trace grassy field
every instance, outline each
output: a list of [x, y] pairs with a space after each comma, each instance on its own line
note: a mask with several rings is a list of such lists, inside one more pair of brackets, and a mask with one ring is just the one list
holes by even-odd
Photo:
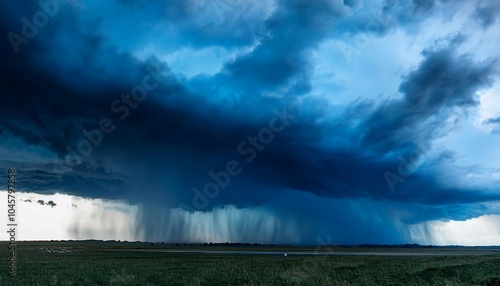
[[489, 250], [417, 249], [321, 249], [336, 252], [366, 251], [435, 253], [440, 255], [374, 256], [338, 255], [332, 256], [306, 255], [302, 256], [214, 254], [186, 253], [165, 253], [157, 251], [163, 249], [185, 250], [314, 251], [314, 248], [280, 247], [249, 247], [152, 245], [143, 243], [61, 242], [17, 242], [17, 275], [14, 279], [7, 276], [7, 242], [0, 242], [0, 250], [5, 266], [0, 268], [0, 285], [7, 285], [257, 285], [500, 285], [500, 251]]

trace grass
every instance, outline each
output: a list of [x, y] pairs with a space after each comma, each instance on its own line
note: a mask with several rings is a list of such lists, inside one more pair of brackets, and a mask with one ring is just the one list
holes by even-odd
[[[491, 285], [500, 285], [500, 251], [462, 251], [459, 255], [455, 255], [458, 250], [438, 250], [451, 254], [440, 256], [316, 256], [238, 255], [224, 254], [168, 253], [141, 251], [129, 251], [125, 249], [138, 248], [157, 249], [161, 248], [178, 249], [214, 249], [214, 247], [168, 246], [141, 244], [82, 242], [18, 242], [17, 257], [17, 276], [13, 278], [8, 277], [6, 266], [0, 268], [0, 285], [243, 285]], [[7, 244], [3, 241], [0, 245], [0, 255], [7, 257]], [[245, 249], [253, 251], [272, 250], [285, 250], [279, 247], [258, 249], [246, 247]], [[47, 252], [43, 247], [51, 249], [64, 249], [68, 252]], [[310, 248], [295, 248], [287, 250], [315, 250]], [[224, 249], [239, 250], [243, 248], [220, 247]], [[416, 250], [420, 252], [437, 250]]]

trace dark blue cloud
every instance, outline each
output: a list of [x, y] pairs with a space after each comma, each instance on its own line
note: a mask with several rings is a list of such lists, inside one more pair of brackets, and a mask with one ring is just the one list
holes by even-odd
[[498, 118], [491, 118], [485, 121], [486, 124], [495, 124], [500, 123], [500, 117], [496, 117]]
[[[498, 59], [487, 59], [486, 61], [477, 63], [472, 60], [470, 55], [461, 55], [456, 50], [457, 46], [465, 39], [460, 35], [450, 39], [450, 43], [445, 43], [445, 47], [439, 47], [427, 49], [422, 52], [424, 59], [417, 68], [405, 77], [399, 88], [404, 97], [402, 100], [395, 100], [383, 103], [366, 120], [364, 128], [363, 141], [368, 146], [374, 146], [385, 152], [405, 147], [406, 143], [412, 144], [414, 149], [417, 142], [424, 144], [438, 136], [441, 129], [445, 127], [445, 123], [455, 108], [463, 109], [472, 107], [478, 104], [476, 92], [491, 85], [496, 74], [498, 66]], [[423, 124], [427, 124], [425, 132], [414, 132], [418, 128], [422, 128]]]
[[[479, 61], [459, 49], [467, 37], [459, 36], [439, 41], [422, 51], [420, 64], [404, 75], [399, 86], [401, 98], [368, 100], [361, 99], [332, 111], [326, 99], [311, 96], [315, 64], [311, 56], [325, 40], [363, 32], [366, 12], [359, 1], [276, 1], [274, 10], [265, 17], [261, 14], [270, 7], [260, 7], [246, 14], [236, 8], [251, 9], [242, 3], [216, 8], [210, 15], [200, 10], [199, 1], [160, 1], [122, 0], [96, 6], [82, 6], [75, 2], [60, 4], [58, 12], [26, 43], [19, 44], [16, 52], [9, 37], [4, 37], [0, 44], [5, 60], [1, 62], [0, 135], [2, 153], [14, 153], [0, 163], [0, 170], [17, 166], [22, 180], [21, 189], [42, 193], [62, 192], [89, 197], [126, 199], [132, 202], [147, 202], [157, 208], [184, 206], [205, 211], [229, 204], [238, 207], [261, 207], [280, 217], [290, 217], [302, 227], [309, 226], [301, 242], [313, 242], [317, 236], [333, 235], [337, 243], [362, 242], [368, 233], [374, 243], [399, 243], [410, 239], [392, 223], [396, 215], [405, 224], [437, 219], [466, 219], [493, 212], [484, 204], [500, 200], [498, 189], [478, 187], [469, 188], [444, 186], [432, 168], [441, 163], [440, 159], [412, 167], [431, 147], [432, 140], [442, 138], [450, 129], [448, 121], [455, 109], [468, 110], [478, 106], [477, 92], [493, 84], [498, 65], [496, 58]], [[204, 48], [214, 46], [243, 49], [212, 75], [202, 74], [188, 78], [173, 69], [160, 53], [185, 48]], [[405, 9], [392, 8], [390, 0], [380, 12], [397, 15], [370, 33], [381, 37], [396, 27], [417, 23], [431, 14], [437, 4], [433, 1], [414, 1]], [[10, 11], [0, 21], [0, 34], [23, 34], [21, 17], [30, 17], [42, 9], [36, 2], [18, 4], [2, 1], [2, 9]], [[196, 204], [197, 190], [201, 191], [234, 160], [242, 170], [231, 178], [230, 184], [200, 206]], [[164, 49], [141, 59], [136, 47], [146, 46], [151, 40]], [[132, 100], [135, 90], [156, 83], [142, 100]], [[401, 176], [401, 167], [411, 169], [411, 176]], [[370, 221], [369, 217], [380, 212], [380, 221]], [[103, 135], [103, 123], [114, 130]], [[155, 212], [143, 214], [148, 221]], [[487, 27], [493, 23], [483, 15]], [[388, 182], [387, 172], [394, 175]]]
[[498, 1], [490, 0], [488, 1], [481, 1], [476, 3], [476, 8], [474, 16], [476, 17], [483, 26], [483, 27], [487, 28], [495, 23], [499, 14], [500, 10], [500, 4]]
[[232, 78], [247, 81], [255, 87], [262, 86], [266, 89], [278, 87], [275, 85], [291, 84], [295, 85], [295, 94], [307, 93], [309, 89], [307, 82], [311, 65], [309, 58], [311, 49], [317, 46], [322, 39], [330, 32], [337, 18], [345, 14], [346, 7], [337, 3], [322, 1], [313, 1], [307, 4], [302, 1], [281, 1], [278, 8], [266, 22], [266, 30], [258, 45], [252, 52], [237, 59], [231, 63], [227, 64], [225, 68]]
[[[107, 3], [107, 8], [101, 10], [104, 25], [111, 27], [118, 21], [128, 26], [128, 32], [124, 37], [121, 42], [133, 39], [147, 45], [145, 41], [161, 43], [163, 49], [174, 50], [180, 47], [204, 47], [215, 46], [234, 47], [252, 45], [263, 35], [263, 19], [269, 11], [269, 1], [263, 1], [259, 3], [251, 3], [243, 1], [229, 1], [225, 0], [207, 1], [182, 0], [166, 1], [158, 1], [126, 0]], [[139, 21], [142, 25], [135, 25], [131, 21]], [[143, 17], [136, 14], [139, 9], [142, 15], [148, 15]], [[113, 16], [109, 14], [118, 12], [120, 16]], [[130, 21], [123, 21], [127, 17]]]

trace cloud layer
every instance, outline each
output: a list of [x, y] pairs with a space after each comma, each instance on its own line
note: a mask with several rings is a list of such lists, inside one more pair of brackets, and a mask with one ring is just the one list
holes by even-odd
[[[40, 193], [64, 193], [93, 198], [116, 199], [151, 205], [151, 211], [144, 213], [144, 222], [157, 214], [161, 219], [145, 227], [159, 239], [173, 239], [169, 232], [179, 233], [176, 239], [213, 238], [223, 232], [245, 234], [233, 240], [250, 241], [255, 228], [267, 227], [268, 242], [313, 242], [316, 237], [333, 234], [337, 242], [386, 242], [401, 242], [412, 240], [403, 225], [436, 220], [463, 220], [497, 213], [500, 194], [498, 187], [500, 162], [493, 168], [460, 161], [462, 153], [475, 155], [474, 147], [450, 148], [451, 134], [473, 134], [473, 120], [481, 106], [481, 93], [498, 89], [498, 37], [497, 4], [492, 0], [474, 4], [466, 1], [377, 1], [260, 1], [251, 5], [246, 1], [150, 1], [130, 0], [101, 3], [93, 1], [45, 1], [16, 4], [2, 0], [2, 9], [9, 12], [0, 21], [2, 60], [0, 111], [0, 169], [18, 168], [20, 189]], [[379, 85], [388, 86], [394, 93], [369, 88], [379, 84], [374, 78], [396, 72]], [[211, 235], [196, 233], [208, 219], [214, 221]], [[496, 125], [500, 114], [494, 114], [481, 125]], [[384, 58], [379, 46], [392, 51], [394, 58]], [[325, 50], [325, 43], [336, 43], [336, 50]], [[405, 49], [389, 46], [395, 38]], [[247, 214], [225, 208], [248, 209]], [[211, 219], [200, 212], [211, 211]], [[477, 173], [483, 174], [481, 180], [474, 179]], [[471, 178], [467, 183], [455, 178]], [[483, 136], [497, 137], [495, 132]]]

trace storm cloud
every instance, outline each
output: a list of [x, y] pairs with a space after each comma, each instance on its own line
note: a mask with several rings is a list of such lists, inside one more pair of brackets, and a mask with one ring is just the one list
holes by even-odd
[[[481, 92], [498, 89], [498, 50], [493, 48], [473, 49], [486, 39], [460, 28], [466, 24], [478, 31], [498, 31], [494, 0], [484, 4], [468, 4], [464, 1], [415, 1], [405, 4], [394, 1], [258, 1], [111, 1], [105, 4], [92, 1], [51, 1], [0, 3], [5, 14], [0, 20], [2, 63], [0, 110], [0, 171], [17, 167], [22, 190], [43, 194], [61, 193], [93, 198], [126, 200], [131, 203], [149, 205], [138, 218], [144, 222], [144, 239], [179, 241], [225, 240], [251, 242], [314, 243], [316, 238], [332, 235], [337, 243], [398, 243], [412, 240], [405, 226], [436, 220], [463, 220], [498, 213], [499, 194], [497, 173], [472, 161], [465, 167], [443, 171], [446, 166], [459, 166], [455, 149], [448, 148], [446, 139], [470, 125], [483, 105]], [[395, 94], [364, 88], [362, 94], [352, 93], [339, 76], [362, 76], [357, 64], [348, 62], [341, 56], [319, 59], [314, 55], [340, 51], [324, 51], [324, 43], [348, 41], [357, 35], [376, 43], [397, 37], [409, 51], [388, 47], [394, 53], [406, 53], [395, 80], [387, 79]], [[370, 73], [385, 73], [385, 63], [397, 61], [368, 45], [351, 47], [376, 62], [365, 64]], [[457, 14], [469, 5], [475, 8], [442, 31], [436, 26], [419, 38], [428, 21], [444, 21], [443, 7], [449, 7], [449, 14]], [[335, 76], [326, 81], [350, 95], [342, 98], [336, 90], [325, 91], [317, 86], [320, 64], [330, 66]], [[487, 183], [452, 184], [454, 177], [472, 176], [469, 170], [484, 171]], [[485, 124], [496, 124], [499, 114], [492, 114]], [[375, 29], [368, 29], [370, 21], [378, 23]], [[202, 230], [205, 223], [213, 226], [210, 230]], [[258, 229], [263, 238], [254, 237]]]

